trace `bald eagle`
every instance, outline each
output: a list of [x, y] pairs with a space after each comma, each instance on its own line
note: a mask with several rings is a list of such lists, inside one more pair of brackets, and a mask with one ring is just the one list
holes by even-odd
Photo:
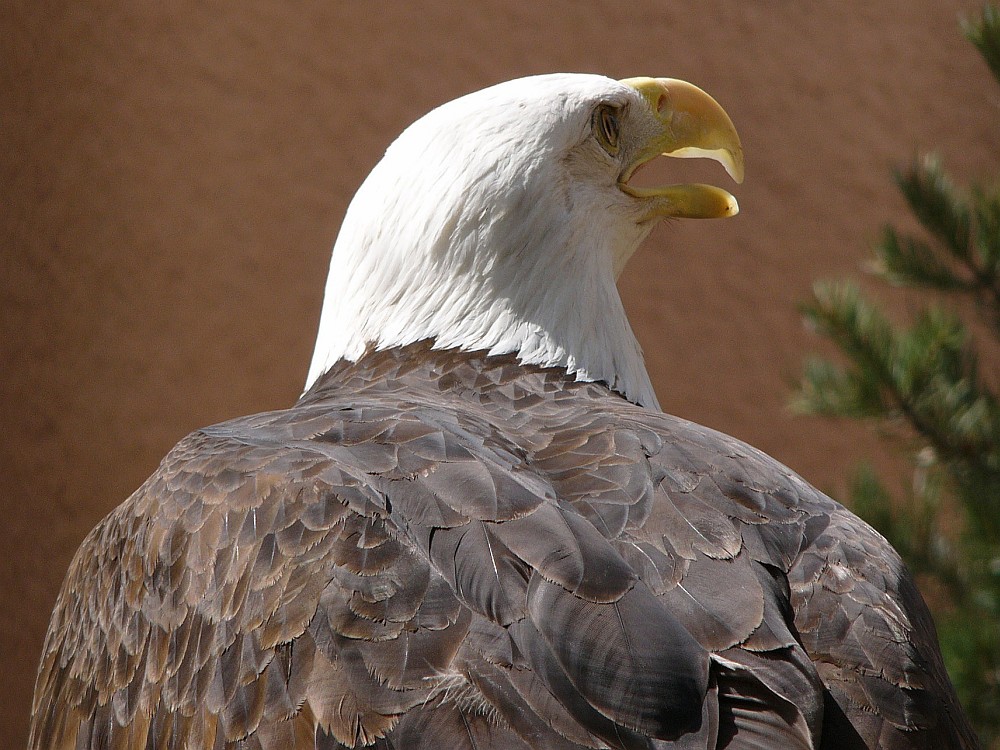
[[693, 184], [640, 188], [629, 184], [634, 171], [658, 155], [716, 158], [738, 182], [743, 177], [742, 147], [731, 121], [716, 101], [690, 83], [658, 77], [616, 81], [596, 75], [548, 75], [507, 82], [445, 104], [406, 129], [360, 188], [335, 243], [308, 389], [294, 406], [200, 429], [180, 441], [150, 478], [83, 541], [58, 597], [42, 655], [33, 703], [30, 748], [458, 749], [976, 747], [943, 667], [932, 621], [900, 558], [876, 531], [768, 456], [733, 438], [661, 413], [615, 286], [619, 273], [656, 223], [666, 217], [723, 217], [738, 211], [734, 197], [717, 187]]

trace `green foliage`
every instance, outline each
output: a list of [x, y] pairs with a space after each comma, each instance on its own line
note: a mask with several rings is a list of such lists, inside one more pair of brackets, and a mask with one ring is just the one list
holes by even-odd
[[[964, 191], [953, 184], [937, 158], [927, 157], [894, 175], [896, 182], [923, 231], [918, 237], [886, 227], [874, 250], [873, 272], [889, 284], [928, 291], [933, 297], [906, 326], [894, 323], [851, 282], [819, 282], [801, 311], [810, 325], [839, 348], [846, 365], [815, 357], [808, 360], [793, 405], [803, 413], [868, 420], [894, 439], [911, 458], [913, 483], [894, 497], [869, 465], [858, 467], [850, 485], [849, 503], [896, 546], [918, 578], [934, 610], [946, 663], [961, 698], [986, 745], [1000, 748], [1000, 401], [980, 374], [976, 343], [965, 320], [955, 310], [970, 309], [957, 303], [965, 297], [974, 301], [987, 329], [1000, 343], [1000, 188], [979, 186]], [[965, 31], [1000, 83], [1000, 11], [988, 6], [979, 19], [965, 23]], [[1000, 372], [1000, 361], [989, 362], [987, 372]]]
[[963, 22], [963, 30], [966, 36], [977, 48], [989, 66], [995, 78], [1000, 79], [1000, 34], [996, 33], [1000, 25], [1000, 10], [994, 6], [987, 5], [984, 9], [980, 19]]

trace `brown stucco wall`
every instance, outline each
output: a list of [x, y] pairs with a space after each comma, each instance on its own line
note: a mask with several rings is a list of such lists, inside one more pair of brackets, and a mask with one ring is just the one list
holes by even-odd
[[958, 177], [987, 175], [998, 168], [998, 96], [981, 61], [955, 28], [958, 14], [974, 12], [980, 0], [893, 0], [886, 2], [563, 2], [439, 0], [425, 3], [307, 2], [14, 2], [0, 8], [0, 230], [2, 234], [0, 497], [4, 539], [0, 563], [0, 647], [7, 665], [0, 687], [0, 735], [11, 748], [24, 743], [32, 681], [49, 611], [72, 553], [88, 530], [143, 480], [173, 443], [196, 426], [292, 403], [302, 385], [316, 327], [329, 249], [351, 194], [397, 132], [433, 105], [497, 81], [539, 71], [595, 71], [618, 77], [643, 74], [680, 76], [702, 85], [721, 101], [743, 133], [748, 181], [736, 191], [744, 212], [735, 220], [663, 226], [629, 267], [620, 285], [665, 409], [740, 436], [784, 460], [821, 487], [839, 488], [845, 467], [878, 449], [864, 429], [790, 417], [784, 405], [803, 354], [819, 344], [801, 325], [794, 307], [818, 276], [856, 274], [881, 222], [906, 216], [887, 171], [921, 149], [938, 148]]

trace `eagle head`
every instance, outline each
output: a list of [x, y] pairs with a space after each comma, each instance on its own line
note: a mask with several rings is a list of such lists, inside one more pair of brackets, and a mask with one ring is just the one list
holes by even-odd
[[657, 156], [706, 157], [719, 161], [738, 183], [743, 177], [742, 147], [731, 120], [717, 102], [693, 84], [667, 78], [634, 78], [621, 81], [587, 74], [552, 74], [512, 80], [465, 96], [438, 107], [408, 127], [388, 149], [351, 201], [333, 251], [318, 339], [306, 387], [341, 358], [356, 360], [371, 347], [382, 349], [432, 338], [435, 347], [517, 354], [522, 362], [564, 368], [581, 380], [601, 380], [632, 401], [656, 409], [656, 401], [640, 352], [614, 284], [625, 264], [657, 222], [668, 217], [708, 218], [730, 216], [739, 211], [734, 197], [720, 188], [696, 183], [638, 188], [629, 183], [636, 170]]

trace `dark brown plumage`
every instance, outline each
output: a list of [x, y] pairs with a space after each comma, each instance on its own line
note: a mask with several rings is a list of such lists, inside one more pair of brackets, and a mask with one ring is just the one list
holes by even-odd
[[632, 405], [599, 383], [577, 383], [560, 370], [519, 365], [514, 358], [432, 350], [424, 342], [338, 364], [291, 409], [247, 417], [197, 431], [178, 444], [144, 486], [89, 534], [72, 564], [53, 616], [38, 677], [30, 742], [32, 748], [339, 748], [372, 745], [380, 749], [465, 748], [969, 748], [977, 746], [943, 669], [931, 620], [898, 556], [874, 530], [758, 450], [709, 429]]

